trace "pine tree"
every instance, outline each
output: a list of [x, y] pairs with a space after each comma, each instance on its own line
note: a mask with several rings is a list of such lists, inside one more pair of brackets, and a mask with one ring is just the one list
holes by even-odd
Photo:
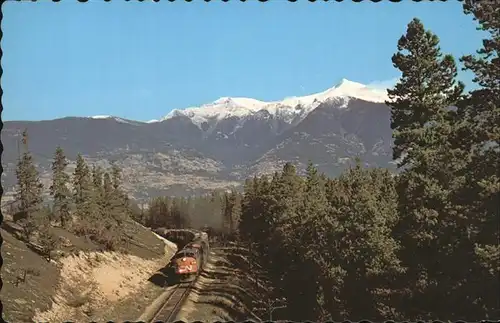
[[103, 190], [103, 171], [101, 167], [93, 165], [92, 170], [92, 180], [93, 188], [97, 196], [101, 197], [102, 198], [104, 193]]
[[89, 197], [90, 195], [89, 187], [90, 189], [90, 176], [88, 167], [86, 163], [81, 154], [78, 154], [76, 162], [76, 166], [75, 170], [73, 174], [73, 187], [74, 191], [73, 195], [77, 210]]
[[254, 251], [259, 254], [259, 257], [266, 257], [270, 237], [271, 223], [271, 219], [268, 215], [272, 207], [271, 186], [266, 177], [259, 178], [255, 177], [251, 180], [247, 180], [245, 184], [245, 193], [242, 202], [242, 207], [241, 220], [239, 224], [239, 231], [246, 243], [255, 243]]
[[52, 178], [52, 184], [50, 187], [50, 193], [54, 200], [54, 213], [59, 219], [62, 227], [65, 227], [66, 223], [70, 218], [70, 205], [71, 193], [68, 184], [70, 179], [69, 175], [65, 172], [68, 162], [61, 147], [57, 147], [52, 165], [52, 169], [53, 173]]
[[400, 166], [415, 162], [416, 155], [421, 151], [445, 142], [447, 138], [437, 134], [434, 130], [445, 133], [450, 131], [449, 126], [454, 114], [450, 107], [456, 105], [460, 100], [464, 85], [455, 81], [457, 70], [454, 59], [451, 55], [441, 55], [438, 37], [430, 32], [425, 30], [423, 25], [416, 17], [408, 25], [406, 33], [398, 41], [398, 52], [392, 56], [393, 65], [402, 72], [402, 77], [393, 89], [388, 90], [390, 100], [386, 102], [391, 108], [392, 117], [391, 126], [395, 140], [393, 151], [393, 160], [401, 159]]
[[164, 227], [164, 224], [160, 222], [160, 216], [162, 199], [157, 197], [156, 198], [152, 198], [149, 202], [148, 207], [148, 217], [147, 215], [148, 221], [146, 225], [147, 226], [148, 226], [154, 229], [155, 228]]
[[23, 229], [24, 238], [29, 241], [32, 233], [36, 230], [40, 222], [37, 216], [42, 207], [43, 196], [42, 198], [43, 185], [39, 178], [39, 174], [33, 162], [32, 155], [26, 152], [22, 156], [17, 165], [16, 174], [18, 183], [16, 193], [16, 199], [19, 205], [19, 211], [22, 216], [20, 221]]
[[331, 227], [332, 236], [327, 241], [334, 242], [335, 248], [330, 248], [333, 252], [330, 257], [341, 261], [337, 262], [346, 274], [342, 276], [343, 281], [342, 290], [345, 308], [353, 318], [361, 314], [366, 316], [380, 319], [390, 314], [391, 301], [385, 298], [384, 293], [392, 287], [391, 280], [403, 272], [398, 258], [399, 244], [391, 235], [398, 220], [397, 206], [397, 195], [394, 182], [389, 172], [377, 169], [363, 170], [358, 162], [356, 167], [349, 170], [340, 177], [339, 182], [343, 197], [340, 203], [333, 208], [334, 217], [339, 223]]
[[[322, 257], [328, 244], [324, 239], [323, 230], [327, 228], [322, 224], [327, 215], [328, 203], [325, 193], [324, 184], [313, 164], [309, 162], [303, 190], [295, 199], [298, 204], [295, 217], [291, 218], [287, 229], [287, 233], [283, 235], [283, 251], [286, 251], [286, 262], [283, 263], [284, 279], [283, 287], [289, 304], [289, 313], [303, 320], [327, 320], [327, 317], [321, 317], [321, 310], [324, 304], [320, 290], [321, 265], [317, 257]], [[306, 246], [315, 245], [314, 250]], [[296, 286], [301, 285], [300, 292]], [[288, 185], [294, 185], [292, 180]], [[298, 311], [299, 307], [303, 309]]]
[[[438, 37], [425, 29], [417, 18], [409, 23], [406, 34], [401, 37], [398, 43], [398, 51], [392, 58], [395, 67], [402, 71], [402, 77], [394, 89], [388, 91], [390, 99], [387, 103], [392, 109], [391, 125], [394, 138], [393, 159], [400, 158], [399, 166], [404, 170], [398, 177], [397, 186], [400, 221], [395, 230], [403, 246], [400, 256], [403, 263], [408, 269], [406, 276], [400, 283], [409, 291], [406, 302], [414, 304], [405, 314], [409, 318], [427, 318], [445, 315], [455, 315], [452, 308], [456, 306], [447, 295], [448, 291], [456, 288], [460, 284], [459, 278], [467, 273], [467, 257], [456, 257], [465, 247], [455, 242], [456, 237], [466, 236], [467, 226], [464, 221], [458, 221], [461, 215], [452, 200], [453, 193], [463, 180], [457, 175], [464, 169], [466, 154], [453, 138], [462, 117], [451, 107], [459, 105], [462, 98], [463, 84], [455, 81], [457, 70], [453, 57], [441, 54]], [[451, 279], [443, 279], [443, 274]]]
[[473, 81], [480, 87], [472, 92], [470, 99], [464, 106], [462, 112], [467, 114], [470, 119], [469, 125], [474, 128], [468, 132], [472, 145], [482, 146], [487, 142], [493, 142], [497, 144], [500, 142], [500, 106], [499, 102], [500, 84], [500, 65], [499, 61], [500, 35], [500, 15], [498, 6], [491, 3], [467, 0], [464, 3], [464, 13], [472, 15], [479, 25], [479, 29], [488, 35], [483, 41], [483, 46], [477, 51], [477, 55], [468, 55], [461, 58], [466, 70], [473, 72], [475, 76]]
[[231, 206], [231, 212], [230, 233], [232, 234], [238, 234], [238, 230], [237, 230], [241, 215], [241, 195], [237, 193], [237, 192], [233, 190], [230, 194], [229, 197], [229, 202]]
[[463, 173], [464, 181], [456, 196], [456, 203], [461, 205], [464, 216], [470, 225], [466, 236], [473, 246], [474, 260], [469, 259], [470, 275], [474, 277], [462, 282], [460, 295], [464, 301], [459, 307], [470, 318], [479, 316], [490, 318], [499, 317], [498, 298], [500, 267], [500, 248], [498, 243], [500, 236], [498, 224], [500, 220], [499, 206], [500, 194], [500, 59], [499, 55], [500, 43], [500, 7], [490, 2], [465, 0], [464, 5], [464, 12], [472, 16], [486, 36], [476, 55], [469, 55], [462, 58], [466, 70], [471, 71], [475, 76], [474, 81], [478, 86], [459, 107], [458, 113], [464, 117], [460, 130], [456, 132], [456, 139], [470, 155], [466, 169]]
[[286, 235], [285, 231], [291, 228], [291, 223], [297, 219], [302, 202], [302, 198], [304, 190], [304, 182], [297, 174], [295, 166], [290, 163], [286, 163], [280, 176], [274, 176], [271, 182], [272, 199], [269, 203], [273, 204], [274, 209], [268, 209], [271, 213], [270, 218], [270, 224], [272, 228], [277, 226], [281, 228], [282, 233]]
[[109, 173], [105, 172], [103, 176], [102, 193], [102, 198], [103, 202], [102, 205], [102, 215], [103, 219], [102, 220], [106, 222], [108, 227], [112, 225], [110, 221], [113, 217], [113, 212], [115, 212], [114, 208], [116, 208], [116, 203], [114, 189], [112, 181]]
[[130, 218], [131, 214], [127, 195], [123, 191], [121, 187], [122, 185], [122, 173], [120, 168], [113, 162], [111, 173], [111, 181], [113, 189], [112, 195], [110, 200], [112, 205], [111, 210], [111, 215], [115, 220], [118, 226], [122, 226], [123, 222]]
[[243, 198], [241, 203], [241, 207], [242, 211], [240, 221], [238, 225], [238, 230], [242, 239], [248, 242], [252, 241], [253, 231], [254, 231], [253, 216], [254, 218], [253, 207], [254, 201], [256, 197], [256, 193], [254, 190], [254, 184], [255, 179], [246, 179], [244, 185], [244, 193]]
[[240, 220], [241, 212], [241, 201], [240, 197], [237, 192], [233, 191], [229, 192], [224, 192], [222, 196], [223, 201], [222, 205], [223, 223], [223, 227], [230, 237], [236, 234], [238, 230], [237, 226]]
[[120, 189], [122, 177], [121, 170], [116, 164], [117, 163], [112, 163], [112, 167], [111, 176], [113, 189], [116, 190]]
[[[293, 309], [302, 303], [309, 311], [309, 316], [303, 319], [328, 320], [349, 317], [378, 318], [387, 317], [387, 309], [391, 307], [391, 300], [379, 293], [388, 291], [390, 279], [401, 272], [397, 256], [398, 244], [390, 234], [397, 220], [397, 198], [394, 182], [388, 171], [372, 170], [363, 170], [358, 160], [357, 166], [345, 172], [337, 179], [329, 180], [318, 174], [316, 169], [310, 164], [307, 172], [303, 214], [306, 222], [298, 227], [296, 240], [302, 242], [303, 248], [296, 249], [295, 253], [301, 253], [298, 273], [295, 280], [301, 281], [300, 285], [309, 287], [302, 290], [303, 298], [296, 292], [289, 291], [289, 301], [294, 303]], [[295, 315], [304, 315], [304, 311]], [[306, 272], [312, 275], [307, 278]], [[325, 196], [326, 192], [332, 196]]]
[[[100, 212], [96, 195], [94, 193], [91, 174], [88, 165], [80, 154], [77, 155], [76, 167], [73, 176], [73, 197], [76, 210], [75, 213], [82, 223], [84, 231], [89, 230], [95, 230], [100, 218]], [[92, 226], [95, 229], [91, 229]]]
[[326, 196], [325, 183], [322, 179], [318, 173], [318, 171], [310, 161], [307, 168], [307, 174], [306, 179], [304, 196], [302, 209], [303, 215], [305, 218], [304, 224], [308, 220], [320, 219], [325, 217], [328, 211], [328, 201]]

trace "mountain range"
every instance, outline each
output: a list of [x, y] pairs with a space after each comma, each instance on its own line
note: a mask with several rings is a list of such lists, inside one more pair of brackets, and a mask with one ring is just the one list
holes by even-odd
[[[4, 174], [2, 180], [7, 196], [11, 195], [15, 185], [15, 164], [19, 154], [27, 148], [34, 156], [44, 184], [48, 188], [50, 181], [50, 165], [55, 148], [59, 145], [64, 149], [70, 162], [68, 172], [73, 172], [75, 156], [81, 152], [89, 163], [107, 167], [114, 161], [123, 168], [125, 187], [131, 197], [140, 200], [159, 195], [186, 195], [202, 193], [214, 189], [226, 189], [240, 186], [246, 178], [256, 175], [269, 174], [280, 169], [285, 162], [292, 161], [302, 172], [310, 159], [322, 172], [335, 177], [358, 157], [366, 166], [395, 167], [391, 161], [391, 147], [390, 110], [384, 103], [387, 99], [387, 92], [344, 79], [340, 83], [325, 91], [306, 96], [286, 98], [280, 101], [266, 102], [250, 98], [224, 97], [202, 106], [173, 110], [164, 117], [146, 122], [129, 120], [114, 116], [68, 117], [53, 120], [33, 121], [5, 121], [2, 133]], [[28, 142], [27, 147], [19, 143], [23, 129], [28, 129]]]

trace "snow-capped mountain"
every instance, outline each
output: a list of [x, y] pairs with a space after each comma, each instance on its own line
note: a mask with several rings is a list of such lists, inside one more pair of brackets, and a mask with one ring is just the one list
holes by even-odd
[[178, 109], [173, 110], [159, 121], [163, 121], [177, 117], [187, 117], [200, 128], [204, 122], [211, 123], [230, 118], [243, 118], [255, 115], [260, 112], [265, 111], [289, 124], [293, 122], [299, 122], [305, 118], [308, 114], [322, 103], [330, 101], [336, 102], [339, 108], [346, 107], [351, 98], [377, 103], [382, 103], [388, 99], [386, 91], [369, 87], [360, 83], [342, 79], [338, 85], [321, 92], [305, 96], [297, 97], [290, 97], [279, 101], [267, 102], [250, 98], [234, 97], [223, 97], [211, 103], [203, 105], [199, 107], [192, 107], [180, 110]]
[[47, 183], [50, 183], [50, 165], [55, 147], [61, 146], [70, 160], [74, 160], [79, 152], [98, 164], [106, 164], [114, 160], [123, 167], [129, 193], [136, 196], [155, 196], [159, 194], [191, 194], [196, 191], [227, 187], [256, 174], [269, 173], [279, 169], [287, 160], [295, 163], [300, 171], [305, 168], [309, 160], [316, 164], [319, 170], [333, 176], [349, 165], [356, 156], [368, 166], [390, 167], [392, 135], [390, 125], [390, 110], [384, 103], [387, 98], [387, 92], [343, 79], [338, 85], [319, 93], [269, 102], [239, 97], [235, 98], [225, 97], [201, 106], [173, 111], [163, 118], [146, 122], [136, 121], [109, 115], [98, 115], [90, 117], [72, 117], [34, 122], [16, 121], [3, 122], [2, 141], [4, 148], [2, 159], [6, 175], [3, 180], [5, 190], [11, 190], [16, 183], [14, 171], [18, 156], [19, 135], [27, 127], [30, 140], [29, 146]]

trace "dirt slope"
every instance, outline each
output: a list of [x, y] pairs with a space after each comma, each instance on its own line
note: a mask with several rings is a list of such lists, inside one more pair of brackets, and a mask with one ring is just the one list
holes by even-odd
[[161, 289], [148, 281], [149, 277], [166, 263], [175, 250], [171, 244], [166, 244], [148, 229], [128, 222], [127, 227], [130, 238], [129, 246], [127, 254], [112, 252], [99, 252], [98, 246], [63, 229], [53, 228], [61, 243], [58, 259], [49, 263], [41, 256], [32, 250], [12, 233], [12, 229], [5, 230], [8, 226], [2, 225], [2, 234], [4, 241], [2, 248], [4, 263], [2, 270], [3, 286], [0, 296], [4, 304], [3, 318], [9, 322], [52, 321], [73, 320], [71, 321], [107, 320], [122, 321], [126, 319], [135, 319], [155, 296], [161, 293]]

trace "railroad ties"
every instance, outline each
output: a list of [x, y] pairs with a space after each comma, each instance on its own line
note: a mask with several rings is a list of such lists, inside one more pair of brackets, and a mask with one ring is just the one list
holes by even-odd
[[194, 283], [194, 282], [180, 283], [175, 286], [164, 304], [159, 310], [151, 322], [172, 322], [175, 320], [177, 313], [178, 313], [183, 302], [187, 296]]

